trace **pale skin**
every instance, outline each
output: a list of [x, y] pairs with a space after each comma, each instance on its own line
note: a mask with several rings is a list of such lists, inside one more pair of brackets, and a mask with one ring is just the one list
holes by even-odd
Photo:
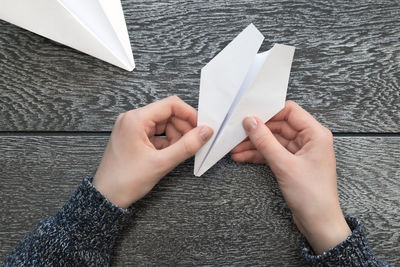
[[323, 126], [308, 113], [293, 101], [287, 101], [284, 109], [265, 124], [257, 117], [248, 117], [244, 119], [243, 126], [250, 137], [232, 150], [232, 159], [238, 162], [248, 162], [268, 164], [275, 176], [287, 204], [291, 210], [294, 221], [300, 232], [307, 238], [315, 253], [320, 254], [335, 246], [347, 238], [352, 233], [344, 218], [339, 202], [337, 188], [336, 161], [334, 151], [332, 133]]
[[[122, 208], [127, 208], [132, 204], [146, 195], [158, 182], [162, 178], [180, 163], [194, 155], [206, 141], [212, 136], [212, 129], [206, 126], [196, 126], [197, 120], [197, 111], [177, 97], [173, 96], [137, 109], [119, 115], [113, 128], [112, 133], [101, 162], [93, 181], [93, 185], [109, 200], [114, 204]], [[165, 133], [165, 137], [156, 136]]]
[[[294, 221], [300, 231], [307, 239], [317, 255], [334, 247], [345, 239], [351, 232], [345, 220], [340, 207], [337, 190], [336, 163], [333, 146], [333, 138], [331, 132], [320, 124], [308, 113], [294, 102], [287, 101], [284, 109], [265, 124], [257, 117], [247, 117], [243, 122], [243, 126], [250, 137], [232, 150], [232, 157], [234, 161], [268, 164], [275, 175], [286, 202], [292, 212]], [[151, 104], [147, 106], [121, 114], [115, 124], [101, 163], [92, 183], [109, 201], [122, 208], [127, 208], [135, 202], [143, 197], [169, 172], [179, 164], [192, 156], [205, 144], [212, 134], [212, 129], [204, 125], [196, 126], [197, 111], [177, 97], [173, 96]], [[156, 136], [165, 133], [165, 137]]]

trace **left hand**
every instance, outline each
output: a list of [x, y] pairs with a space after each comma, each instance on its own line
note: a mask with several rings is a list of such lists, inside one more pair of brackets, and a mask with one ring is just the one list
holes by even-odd
[[[197, 126], [197, 111], [177, 97], [172, 96], [144, 107], [121, 114], [117, 119], [102, 160], [93, 181], [93, 185], [112, 203], [122, 208], [126, 208], [144, 196], [156, 185], [158, 181], [180, 163], [195, 154], [206, 142], [212, 136], [212, 128], [205, 126]], [[165, 133], [165, 137], [157, 136]]]

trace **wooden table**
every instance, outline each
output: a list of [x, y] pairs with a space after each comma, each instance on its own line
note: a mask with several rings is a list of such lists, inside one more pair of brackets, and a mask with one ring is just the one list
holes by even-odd
[[[0, 27], [0, 260], [4, 259], [24, 235], [30, 231], [41, 218], [54, 214], [69, 197], [84, 176], [95, 173], [117, 114], [175, 94], [197, 108], [200, 69], [235, 36], [252, 21], [266, 37], [262, 47], [263, 52], [275, 42], [297, 46], [288, 89], [288, 98], [298, 102], [334, 133], [338, 168], [339, 193], [344, 213], [356, 216], [364, 222], [370, 243], [377, 254], [393, 265], [400, 262], [400, 55], [400, 5], [398, 1], [278, 1], [269, 3], [265, 1], [175, 1], [165, 2], [124, 0], [123, 5], [137, 68], [132, 72], [125, 71], [2, 21]], [[141, 265], [274, 265], [297, 266], [304, 264], [298, 255], [301, 237], [292, 222], [290, 214], [268, 166], [235, 163], [227, 156], [200, 178], [193, 177], [193, 160], [186, 161], [161, 181], [147, 197], [138, 203], [136, 217], [118, 240], [111, 260], [114, 266]]]

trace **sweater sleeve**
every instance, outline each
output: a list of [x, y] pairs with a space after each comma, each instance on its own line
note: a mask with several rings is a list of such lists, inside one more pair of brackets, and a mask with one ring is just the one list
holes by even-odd
[[110, 255], [115, 240], [118, 234], [127, 223], [133, 213], [132, 209], [122, 209], [114, 205], [105, 198], [91, 183], [92, 177], [85, 177], [72, 196], [62, 208], [52, 217], [44, 219], [38, 223], [31, 233], [26, 236], [9, 255], [5, 260], [3, 266], [102, 266], [109, 265]]
[[310, 266], [389, 266], [388, 264], [382, 261], [375, 256], [365, 236], [361, 222], [357, 219], [352, 217], [346, 217], [346, 220], [352, 232], [346, 239], [335, 247], [319, 255], [315, 255], [310, 245], [305, 241], [301, 249], [301, 255]]

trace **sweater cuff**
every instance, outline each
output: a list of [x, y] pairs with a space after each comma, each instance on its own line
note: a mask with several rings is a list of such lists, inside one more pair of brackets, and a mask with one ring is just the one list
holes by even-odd
[[79, 243], [85, 242], [90, 243], [92, 249], [100, 250], [105, 249], [111, 249], [118, 234], [127, 223], [132, 216], [133, 212], [133, 208], [123, 209], [113, 204], [104, 197], [92, 184], [93, 177], [86, 176], [83, 180], [72, 196], [54, 217], [57, 224], [66, 231], [65, 234], [69, 236], [72, 241]]
[[357, 219], [352, 217], [345, 217], [346, 221], [352, 232], [346, 239], [335, 247], [326, 251], [319, 255], [315, 255], [311, 247], [307, 241], [305, 241], [301, 249], [301, 255], [310, 265], [321, 266], [364, 266], [369, 263], [375, 262], [376, 259], [371, 249], [365, 236], [361, 222]]

